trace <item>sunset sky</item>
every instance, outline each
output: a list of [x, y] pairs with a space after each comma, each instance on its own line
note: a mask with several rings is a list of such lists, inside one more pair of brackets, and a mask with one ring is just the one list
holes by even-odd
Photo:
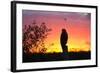
[[45, 22], [47, 27], [53, 30], [49, 32], [50, 34], [48, 35], [46, 40], [45, 41], [45, 46], [47, 49], [48, 47], [47, 52], [62, 52], [61, 46], [60, 43], [60, 37], [62, 28], [66, 29], [66, 30], [68, 33], [68, 44], [67, 42], [68, 47], [68, 51], [72, 51], [76, 52], [83, 51], [90, 51], [91, 45], [90, 41], [91, 37], [90, 34], [91, 36], [91, 15], [90, 13], [86, 13], [72, 12], [63, 12], [47, 11], [42, 11], [28, 10], [24, 10], [22, 11], [23, 19], [23, 26], [28, 25], [32, 25], [33, 21], [35, 20], [37, 24], [38, 25], [39, 25], [43, 22]]

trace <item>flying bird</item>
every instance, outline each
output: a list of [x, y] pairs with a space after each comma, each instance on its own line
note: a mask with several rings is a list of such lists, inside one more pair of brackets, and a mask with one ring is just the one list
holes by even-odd
[[67, 19], [68, 18], [64, 18], [65, 22]]

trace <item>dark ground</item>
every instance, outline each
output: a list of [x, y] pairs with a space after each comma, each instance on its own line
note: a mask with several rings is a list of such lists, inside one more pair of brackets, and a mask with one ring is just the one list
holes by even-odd
[[23, 54], [23, 60], [24, 64], [26, 62], [38, 62], [51, 61], [57, 61], [70, 60], [80, 60], [91, 59], [91, 53], [89, 52], [69, 52], [65, 54], [63, 53], [54, 53], [42, 54], [38, 54], [28, 55], [24, 53]]

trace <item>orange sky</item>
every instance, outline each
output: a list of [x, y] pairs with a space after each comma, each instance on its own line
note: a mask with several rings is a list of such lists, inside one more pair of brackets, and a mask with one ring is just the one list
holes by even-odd
[[90, 28], [91, 17], [90, 13], [86, 13], [72, 12], [58, 12], [42, 11], [37, 11], [27, 10], [23, 10], [23, 27], [24, 25], [28, 25], [32, 24], [32, 23], [34, 19], [39, 26], [42, 22], [45, 22], [47, 27], [53, 30], [49, 32], [50, 34], [48, 35], [46, 40], [45, 41], [45, 47], [47, 48], [47, 52], [62, 52], [61, 46], [60, 43], [60, 37], [62, 28], [66, 29], [66, 30], [68, 33], [68, 51], [72, 51], [76, 52], [81, 51], [89, 51], [90, 49], [91, 44], [90, 43], [91, 35], [90, 37], [91, 33], [90, 32], [91, 28]]

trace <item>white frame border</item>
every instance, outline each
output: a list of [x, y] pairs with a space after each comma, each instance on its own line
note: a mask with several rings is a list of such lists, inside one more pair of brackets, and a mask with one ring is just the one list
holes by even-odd
[[[16, 43], [17, 41], [16, 54], [16, 64], [17, 68], [16, 68], [17, 70], [30, 69], [37, 69], [46, 68], [50, 68], [57, 67], [55, 68], [60, 67], [68, 67], [83, 66], [92, 65], [96, 65], [96, 41], [95, 43], [96, 39], [95, 40], [96, 36], [96, 23], [95, 25], [96, 21], [96, 16], [95, 12], [96, 14], [96, 9], [89, 8], [75, 7], [68, 7], [66, 6], [67, 7], [63, 6], [65, 7], [54, 6], [40, 5], [36, 5], [32, 4], [34, 5], [29, 4], [31, 5], [25, 4], [17, 4], [16, 7], [17, 7], [16, 11], [17, 9], [16, 16], [16, 24], [17, 22], [16, 27], [17, 25], [16, 29], [18, 29], [17, 32], [17, 39]], [[64, 61], [48, 62], [43, 62], [27, 63], [22, 63], [22, 43], [21, 45], [22, 41], [22, 9], [37, 10], [43, 10], [48, 11], [49, 8], [49, 11], [62, 11], [67, 12], [65, 11], [70, 12], [87, 12], [91, 13], [91, 33], [92, 31], [91, 36], [91, 46], [92, 44], [91, 49], [91, 60], [84, 60], [80, 61], [82, 60], [76, 61], [77, 60], [69, 61]]]

